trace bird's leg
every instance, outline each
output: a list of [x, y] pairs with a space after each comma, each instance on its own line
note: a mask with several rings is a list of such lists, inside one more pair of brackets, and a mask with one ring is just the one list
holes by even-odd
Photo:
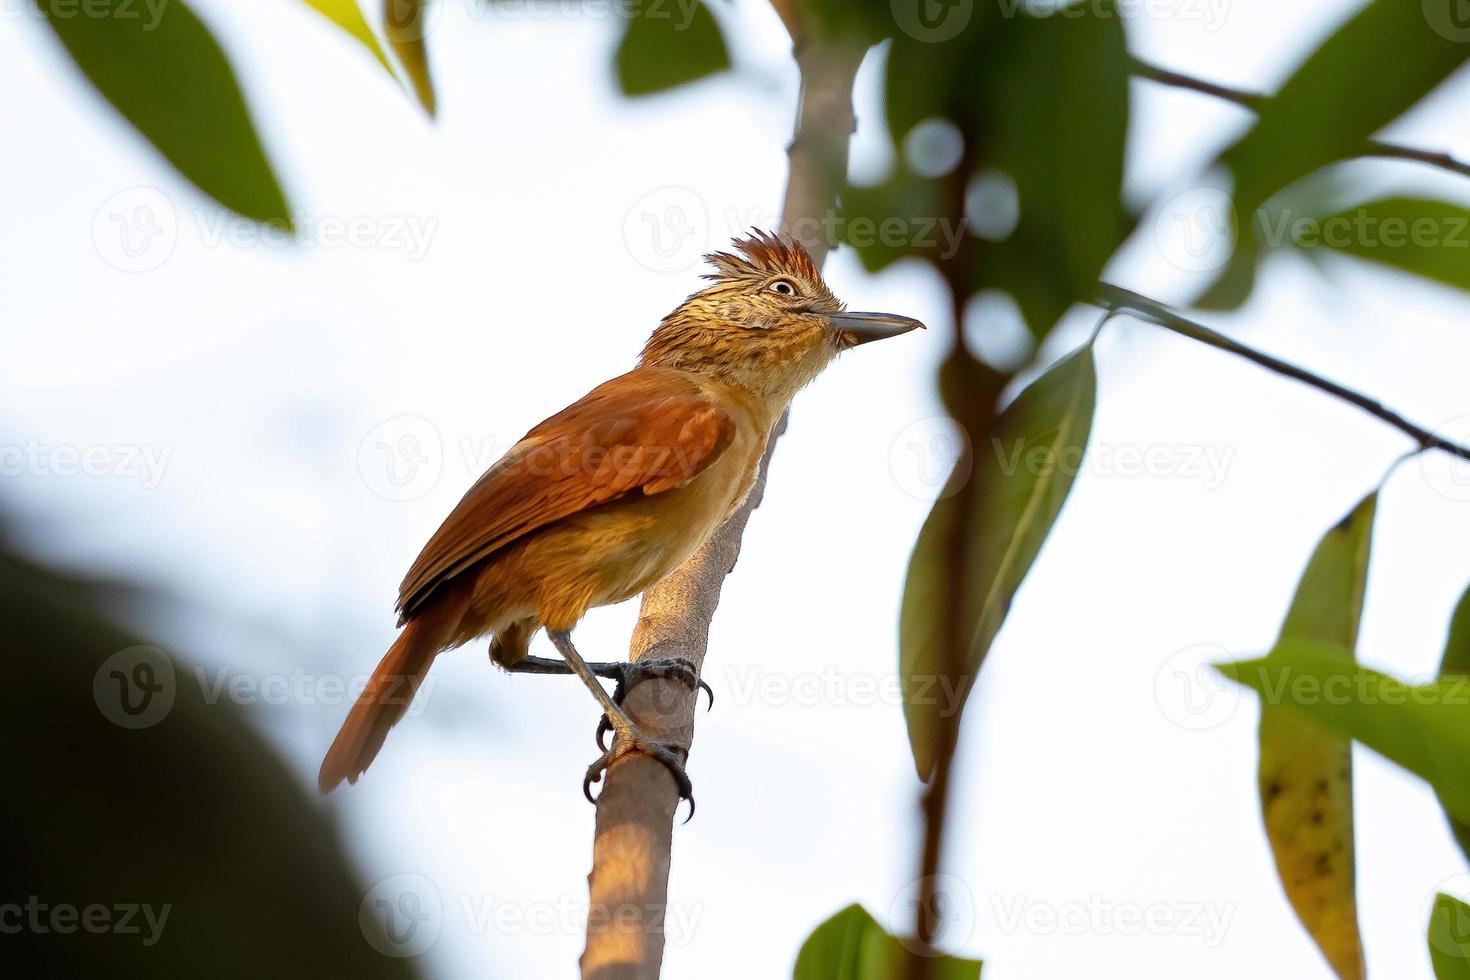
[[691, 784], [680, 755], [688, 753], [683, 747], [650, 738], [637, 727], [597, 680], [597, 676], [572, 645], [570, 633], [547, 630], [550, 638], [572, 672], [580, 677], [602, 706], [607, 720], [615, 734], [613, 746], [588, 768], [584, 781], [584, 794], [591, 802], [595, 802], [590, 790], [591, 783], [600, 781], [603, 773], [614, 760], [630, 751], [641, 751], [661, 762], [675, 780], [681, 799], [690, 800], [692, 817], [694, 803]]
[[[594, 662], [585, 664], [595, 676], [616, 681], [611, 700], [621, 707], [629, 691], [645, 680], [659, 678], [670, 678], [680, 681], [692, 690], [699, 688], [707, 694], [709, 709], [713, 704], [713, 693], [711, 687], [699, 677], [693, 665], [682, 657], [644, 658], [638, 661]], [[576, 673], [565, 660], [528, 656], [505, 668], [508, 672], [549, 675], [567, 675]], [[595, 736], [598, 747], [606, 751], [605, 735], [614, 728], [608, 716], [604, 715], [600, 721]]]

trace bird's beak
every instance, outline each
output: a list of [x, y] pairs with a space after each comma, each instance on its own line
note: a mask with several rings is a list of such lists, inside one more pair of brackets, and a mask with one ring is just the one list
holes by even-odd
[[853, 345], [894, 337], [918, 329], [924, 329], [924, 324], [913, 318], [894, 314], [865, 312], [844, 312], [829, 315], [828, 320], [829, 328], [839, 332]]

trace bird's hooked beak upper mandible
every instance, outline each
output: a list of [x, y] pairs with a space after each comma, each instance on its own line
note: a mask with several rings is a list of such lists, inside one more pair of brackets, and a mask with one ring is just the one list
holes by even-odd
[[916, 319], [896, 314], [865, 312], [843, 312], [828, 315], [828, 328], [839, 332], [856, 345], [897, 336], [918, 329], [924, 329], [924, 324]]

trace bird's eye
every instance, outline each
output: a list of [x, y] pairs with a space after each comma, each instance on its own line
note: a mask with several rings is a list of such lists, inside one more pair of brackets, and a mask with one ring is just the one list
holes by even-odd
[[773, 291], [784, 296], [793, 296], [796, 292], [796, 288], [789, 280], [779, 279], [770, 284], [769, 288]]

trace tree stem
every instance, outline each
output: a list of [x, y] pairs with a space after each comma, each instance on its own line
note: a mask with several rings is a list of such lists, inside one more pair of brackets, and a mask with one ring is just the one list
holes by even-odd
[[[656, 980], [662, 966], [674, 813], [678, 802], [676, 788], [660, 762], [631, 753], [610, 766], [597, 806], [586, 947], [580, 961], [583, 980]], [[820, 267], [833, 244], [830, 234], [837, 192], [846, 174], [848, 146], [853, 127], [852, 86], [866, 48], [806, 41], [800, 29], [800, 10], [787, 2], [775, 3], [792, 37], [802, 82], [800, 112], [789, 153], [790, 167], [782, 220], [784, 230], [803, 241]], [[762, 498], [771, 454], [785, 425], [784, 416], [771, 434], [754, 488], [741, 509], [684, 565], [645, 594], [630, 650], [631, 659], [652, 655], [682, 657], [702, 671], [712, 619], [719, 602], [723, 581], [736, 564], [746, 523]], [[697, 696], [675, 681], [658, 679], [640, 684], [630, 692], [623, 708], [646, 733], [690, 745]]]
[[[1131, 62], [1134, 74], [1161, 84], [1184, 89], [1228, 101], [1253, 111], [1259, 111], [1271, 98], [1267, 95], [1217, 84], [1165, 69], [1134, 57]], [[1426, 164], [1463, 176], [1470, 176], [1470, 164], [1456, 159], [1447, 153], [1425, 150], [1370, 138], [1360, 149], [1357, 156], [1396, 159]]]
[[1103, 283], [1093, 303], [1103, 309], [1116, 312], [1131, 312], [1170, 331], [1246, 359], [1273, 372], [1317, 389], [1351, 405], [1397, 429], [1414, 440], [1419, 449], [1436, 449], [1465, 460], [1470, 460], [1470, 448], [1447, 440], [1407, 419], [1374, 399], [1293, 364], [1254, 349], [1175, 312], [1163, 304], [1121, 287]]

